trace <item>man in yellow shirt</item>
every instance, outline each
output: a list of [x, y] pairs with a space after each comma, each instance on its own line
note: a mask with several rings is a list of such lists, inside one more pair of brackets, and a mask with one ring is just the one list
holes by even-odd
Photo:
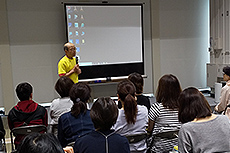
[[76, 48], [74, 44], [67, 42], [64, 46], [65, 56], [61, 58], [59, 62], [58, 63], [58, 74], [60, 77], [64, 76], [68, 77], [73, 80], [74, 83], [77, 83], [78, 81], [78, 75], [81, 74], [81, 70], [78, 63], [76, 62], [76, 58], [73, 57], [76, 55]]

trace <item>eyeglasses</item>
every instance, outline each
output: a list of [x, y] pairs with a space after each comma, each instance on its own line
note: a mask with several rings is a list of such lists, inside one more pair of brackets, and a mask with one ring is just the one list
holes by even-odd
[[70, 50], [68, 51], [76, 51], [76, 47], [72, 47], [68, 49]]

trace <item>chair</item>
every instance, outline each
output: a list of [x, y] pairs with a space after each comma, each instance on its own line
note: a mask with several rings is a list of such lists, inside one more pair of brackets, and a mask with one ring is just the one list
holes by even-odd
[[158, 133], [153, 136], [163, 138], [167, 139], [171, 139], [178, 138], [178, 134], [179, 130], [173, 130], [175, 131], [170, 131]]
[[151, 148], [154, 142], [154, 139], [159, 138], [171, 140], [170, 139], [178, 138], [178, 135], [179, 129], [175, 129], [175, 130], [165, 132], [161, 132], [156, 134], [154, 134], [153, 138], [151, 135], [147, 140], [147, 153], [150, 153], [151, 152]]
[[0, 131], [0, 153], [7, 153], [6, 149], [5, 136], [5, 132]]
[[31, 125], [29, 126], [23, 126], [17, 127], [12, 129], [10, 133], [11, 139], [12, 153], [16, 152], [16, 149], [14, 147], [13, 136], [21, 135], [25, 135], [25, 136], [31, 133], [38, 132], [43, 132], [41, 131], [47, 132], [47, 127], [44, 125]]
[[130, 135], [124, 136], [127, 138], [130, 144], [131, 143], [136, 143], [143, 140], [147, 138], [147, 133], [144, 133], [140, 134]]

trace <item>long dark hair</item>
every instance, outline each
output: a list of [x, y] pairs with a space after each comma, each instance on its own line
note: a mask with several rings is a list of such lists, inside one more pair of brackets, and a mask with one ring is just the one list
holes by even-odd
[[157, 102], [162, 103], [162, 105], [166, 108], [173, 109], [177, 109], [178, 107], [178, 102], [177, 100], [182, 90], [179, 82], [176, 76], [175, 76], [171, 74], [167, 74], [163, 76], [159, 79], [158, 86], [156, 93], [156, 98]]
[[141, 74], [134, 72], [135, 73], [131, 73], [128, 77], [129, 80], [134, 84], [136, 88], [136, 92], [137, 94], [141, 94], [143, 91], [143, 87], [144, 83], [143, 76], [142, 78]]
[[181, 123], [185, 123], [191, 121], [192, 121], [196, 118], [204, 118], [208, 116], [211, 116], [211, 111], [212, 113], [210, 106], [205, 98], [203, 94], [201, 94], [199, 90], [193, 87], [190, 87], [183, 90], [178, 99], [179, 105], [179, 109], [178, 118]]
[[85, 113], [87, 109], [87, 107], [86, 102], [90, 99], [91, 95], [91, 89], [88, 84], [84, 83], [76, 83], [78, 84], [74, 84], [70, 91], [70, 98], [73, 102], [74, 104], [71, 110], [71, 114], [76, 117], [81, 113]]
[[126, 79], [126, 80], [119, 82], [117, 88], [117, 93], [120, 99], [123, 103], [124, 105], [124, 109], [126, 120], [128, 124], [135, 124], [136, 120], [137, 112], [137, 103], [135, 99], [135, 94], [136, 90], [134, 84], [130, 81]]

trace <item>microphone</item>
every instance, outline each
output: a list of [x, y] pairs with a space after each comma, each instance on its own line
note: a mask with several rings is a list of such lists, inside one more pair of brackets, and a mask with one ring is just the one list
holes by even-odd
[[75, 59], [76, 57], [76, 64], [78, 64], [78, 57], [76, 55]]

